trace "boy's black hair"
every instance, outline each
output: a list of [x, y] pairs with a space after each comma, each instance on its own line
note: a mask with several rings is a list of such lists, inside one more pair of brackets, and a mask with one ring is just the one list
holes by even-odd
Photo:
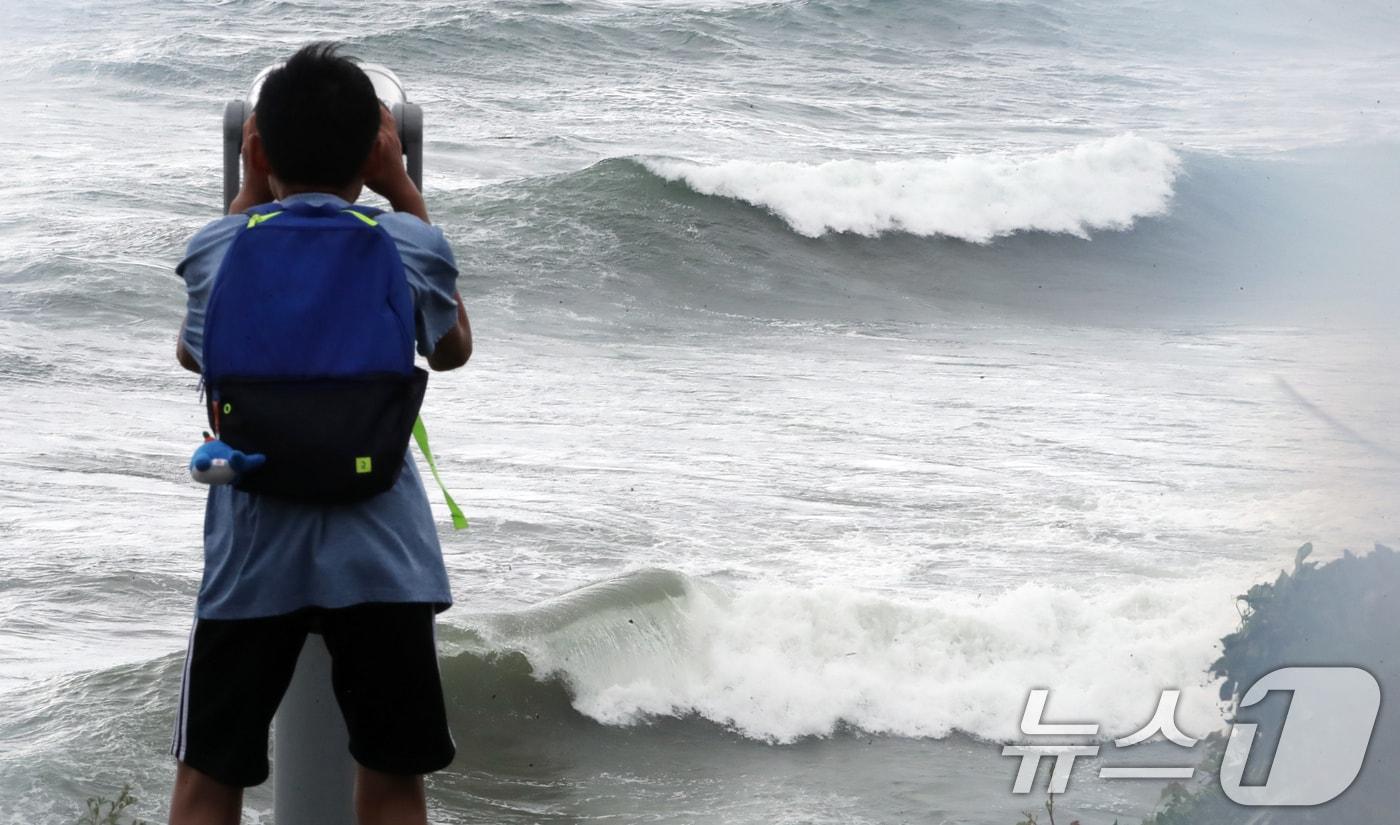
[[338, 188], [348, 185], [359, 176], [375, 142], [380, 125], [380, 104], [370, 80], [354, 61], [337, 53], [337, 43], [313, 43], [298, 50], [285, 64], [269, 74], [262, 85], [255, 108], [257, 128], [273, 173], [284, 183], [303, 186], [311, 185]]

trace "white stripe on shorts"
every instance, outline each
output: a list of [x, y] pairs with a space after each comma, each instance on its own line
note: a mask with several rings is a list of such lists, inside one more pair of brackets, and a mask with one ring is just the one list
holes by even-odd
[[181, 689], [175, 729], [170, 752], [179, 761], [184, 761], [187, 747], [188, 705], [190, 672], [193, 653], [193, 646], [198, 620], [197, 612], [190, 630], [185, 661], [182, 672]]

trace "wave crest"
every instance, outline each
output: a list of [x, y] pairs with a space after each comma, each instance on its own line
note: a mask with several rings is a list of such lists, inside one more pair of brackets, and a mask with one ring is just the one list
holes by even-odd
[[845, 725], [872, 733], [941, 738], [957, 730], [987, 739], [1014, 740], [1029, 689], [1052, 687], [1056, 718], [1100, 721], [1105, 734], [1129, 733], [1147, 721], [1163, 688], [1183, 689], [1178, 721], [1191, 735], [1202, 735], [1222, 724], [1215, 691], [1203, 675], [1235, 615], [1227, 586], [1196, 582], [1154, 583], [1095, 598], [1041, 585], [1026, 585], [996, 597], [947, 596], [917, 604], [838, 587], [753, 586], [734, 591], [669, 570], [643, 570], [590, 586], [518, 613], [481, 617], [472, 622], [474, 643], [450, 658], [449, 683], [491, 661], [498, 669], [522, 654], [538, 687], [566, 686], [573, 709], [605, 725], [628, 725], [659, 717], [701, 716], [753, 739], [782, 742], [830, 734]]
[[639, 158], [645, 168], [666, 180], [680, 182], [702, 194], [739, 200], [771, 211], [802, 236], [818, 237], [829, 232], [848, 232], [872, 237], [888, 232], [951, 237], [981, 244], [1016, 232], [1037, 231], [1088, 237], [1090, 230], [1129, 228], [1138, 219], [1166, 212], [1182, 162], [1169, 147], [1130, 133], [1044, 154], [1018, 158], [995, 155], [969, 155], [938, 159], [875, 161], [845, 160], [820, 163], [733, 161], [710, 165], [670, 159]]

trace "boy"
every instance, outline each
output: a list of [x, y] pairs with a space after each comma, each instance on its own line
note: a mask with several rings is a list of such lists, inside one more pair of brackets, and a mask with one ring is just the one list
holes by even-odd
[[[268, 726], [292, 675], [304, 637], [314, 621], [332, 654], [334, 690], [347, 724], [357, 769], [355, 802], [359, 823], [427, 823], [422, 775], [445, 767], [454, 757], [437, 665], [433, 621], [452, 602], [442, 556], [423, 484], [410, 456], [390, 490], [352, 504], [317, 504], [242, 492], [230, 486], [211, 486], [205, 516], [205, 565], [184, 671], [172, 752], [179, 762], [170, 815], [171, 825], [236, 825], [241, 815], [242, 789], [266, 780]], [[394, 208], [375, 219], [395, 243], [412, 293], [416, 346], [433, 370], [454, 370], [471, 356], [471, 330], [456, 287], [455, 261], [441, 231], [429, 226], [425, 203], [404, 169], [395, 124], [364, 73], [331, 45], [313, 43], [268, 76], [244, 132], [244, 183], [227, 216], [206, 226], [193, 237], [177, 270], [186, 282], [189, 303], [176, 354], [180, 365], [200, 373], [206, 309], [225, 253], [249, 218], [239, 212], [269, 201], [346, 209], [366, 187], [384, 196]]]

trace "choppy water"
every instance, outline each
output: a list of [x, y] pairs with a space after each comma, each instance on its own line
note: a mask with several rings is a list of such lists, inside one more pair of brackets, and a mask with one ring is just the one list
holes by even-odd
[[[985, 742], [1014, 736], [1028, 688], [1053, 686], [1057, 713], [1128, 732], [1147, 719], [1162, 688], [1184, 688], [1181, 725], [1199, 736], [1222, 722], [1205, 670], [1238, 617], [1232, 598], [1312, 539], [1324, 554], [1396, 540], [1399, 384], [1395, 374], [1400, 22], [1388, 4], [1016, 2], [399, 2], [334, 6], [237, 0], [215, 4], [0, 2], [0, 285], [0, 821], [71, 822], [87, 796], [134, 782], [146, 817], [160, 819], [173, 767], [164, 752], [199, 567], [201, 495], [183, 469], [202, 422], [193, 379], [172, 361], [183, 296], [171, 269], [188, 234], [218, 212], [219, 109], [262, 68], [311, 38], [336, 38], [398, 71], [426, 111], [429, 208], [458, 248], [478, 349], [467, 370], [435, 378], [425, 412], [448, 480], [474, 520], [470, 532], [443, 536], [458, 606], [443, 616], [444, 665], [462, 757], [431, 784], [435, 818], [445, 822], [1010, 822], [1038, 802], [1008, 794], [1014, 764]], [[1101, 782], [1084, 769], [1061, 804], [1086, 824], [1145, 815], [1161, 785]], [[248, 796], [251, 816], [270, 807], [266, 787]]]

